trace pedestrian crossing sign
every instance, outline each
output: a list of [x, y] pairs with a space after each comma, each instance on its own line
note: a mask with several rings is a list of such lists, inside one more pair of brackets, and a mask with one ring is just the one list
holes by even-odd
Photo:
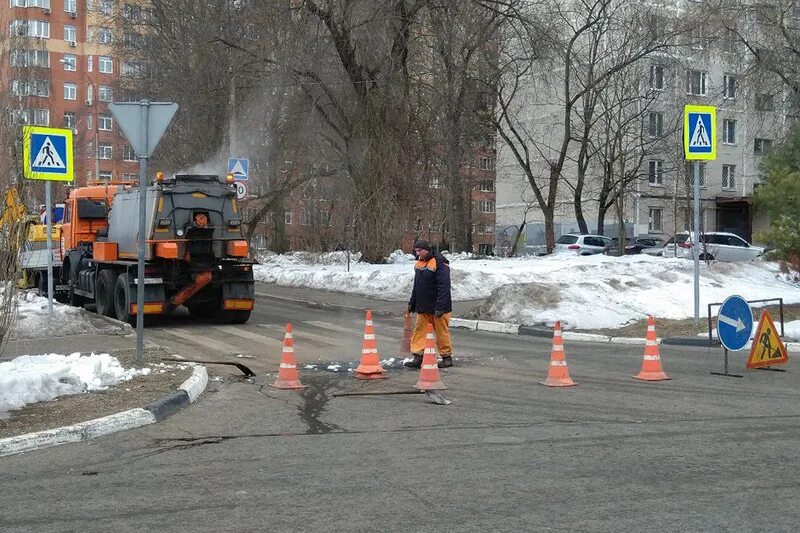
[[24, 126], [23, 131], [23, 146], [24, 174], [26, 179], [39, 180], [72, 181], [74, 177], [73, 154], [73, 132], [69, 129], [54, 128], [33, 126]]
[[716, 160], [716, 108], [712, 106], [704, 106], [686, 105], [684, 109], [684, 144], [685, 160]]
[[757, 368], [781, 364], [785, 364], [788, 360], [788, 354], [785, 346], [777, 332], [773, 321], [768, 311], [763, 310], [761, 316], [752, 345], [749, 357], [745, 367], [750, 368]]

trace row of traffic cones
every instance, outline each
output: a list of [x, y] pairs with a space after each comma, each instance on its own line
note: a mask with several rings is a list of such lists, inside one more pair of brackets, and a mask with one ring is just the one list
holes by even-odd
[[[364, 380], [383, 379], [387, 378], [385, 369], [381, 365], [377, 347], [371, 311], [367, 310], [366, 315], [361, 357], [359, 364], [354, 373], [356, 378]], [[299, 374], [294, 355], [293, 333], [292, 324], [286, 324], [282, 357], [277, 378], [271, 386], [281, 389], [299, 389], [304, 387], [299, 380]], [[418, 382], [415, 384], [415, 388], [425, 391], [432, 390], [442, 390], [447, 388], [441, 381], [435, 353], [433, 327], [431, 323], [426, 334], [426, 343]], [[410, 352], [411, 324], [410, 314], [406, 313], [404, 333], [401, 350]]]
[[[649, 315], [648, 320], [647, 335], [642, 367], [639, 373], [633, 378], [648, 381], [658, 381], [671, 379], [665, 373], [662, 368], [659, 347], [657, 341], [654, 318]], [[551, 360], [547, 378], [541, 384], [552, 387], [563, 387], [573, 386], [577, 384], [570, 378], [565, 356], [561, 325], [560, 320], [555, 323]]]

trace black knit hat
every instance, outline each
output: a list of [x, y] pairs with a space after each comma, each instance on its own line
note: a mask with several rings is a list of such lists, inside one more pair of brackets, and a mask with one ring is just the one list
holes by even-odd
[[421, 239], [419, 239], [414, 242], [413, 247], [415, 249], [423, 249], [428, 251], [432, 251], [432, 246], [428, 241]]

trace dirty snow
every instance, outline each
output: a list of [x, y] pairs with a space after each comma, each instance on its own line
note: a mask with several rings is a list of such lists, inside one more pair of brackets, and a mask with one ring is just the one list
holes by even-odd
[[[468, 254], [450, 255], [453, 299], [457, 301], [487, 299], [497, 290], [504, 288], [490, 301], [491, 313], [480, 318], [528, 325], [549, 324], [560, 319], [566, 328], [594, 329], [618, 327], [651, 314], [658, 318], [678, 319], [693, 317], [693, 264], [689, 260], [642, 255], [619, 257], [599, 255], [584, 257], [567, 254], [558, 254], [542, 257], [474, 260]], [[253, 269], [257, 280], [280, 285], [328, 290], [401, 301], [409, 297], [413, 280], [413, 257], [395, 251], [390, 263], [379, 265], [351, 262], [348, 273], [345, 253], [314, 255], [309, 253], [267, 256]], [[701, 264], [701, 312], [705, 314], [706, 304], [721, 302], [733, 293], [748, 299], [783, 297], [785, 303], [800, 303], [800, 286], [786, 279], [775, 262], [755, 262]]]
[[104, 389], [121, 382], [129, 380], [139, 374], [146, 375], [151, 369], [124, 369], [117, 359], [107, 354], [94, 354], [83, 356], [79, 353], [68, 355], [53, 354], [28, 356], [20, 356], [10, 361], [0, 363], [0, 418], [6, 417], [9, 411], [19, 409], [28, 404], [52, 400], [60, 396]]
[[54, 301], [52, 317], [48, 314], [48, 298], [38, 296], [32, 291], [19, 292], [17, 300], [16, 320], [10, 338], [36, 338], [43, 337], [101, 333], [108, 334], [126, 334], [131, 333], [131, 328], [122, 323], [106, 319], [84, 309], [58, 303]]

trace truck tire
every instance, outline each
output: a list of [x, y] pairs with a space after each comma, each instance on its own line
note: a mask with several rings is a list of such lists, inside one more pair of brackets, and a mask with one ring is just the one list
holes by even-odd
[[99, 272], [95, 287], [95, 296], [97, 311], [98, 314], [113, 318], [117, 316], [115, 297], [115, 286], [117, 279], [116, 273], [110, 269], [104, 269]]
[[225, 324], [245, 324], [249, 319], [251, 314], [251, 310], [238, 310], [234, 311], [226, 310], [219, 310], [216, 316], [216, 321]]
[[123, 273], [118, 276], [114, 285], [114, 296], [113, 300], [116, 313], [117, 319], [128, 323], [135, 326], [136, 322], [136, 315], [131, 314], [130, 309], [131, 302], [130, 277], [128, 273]]

